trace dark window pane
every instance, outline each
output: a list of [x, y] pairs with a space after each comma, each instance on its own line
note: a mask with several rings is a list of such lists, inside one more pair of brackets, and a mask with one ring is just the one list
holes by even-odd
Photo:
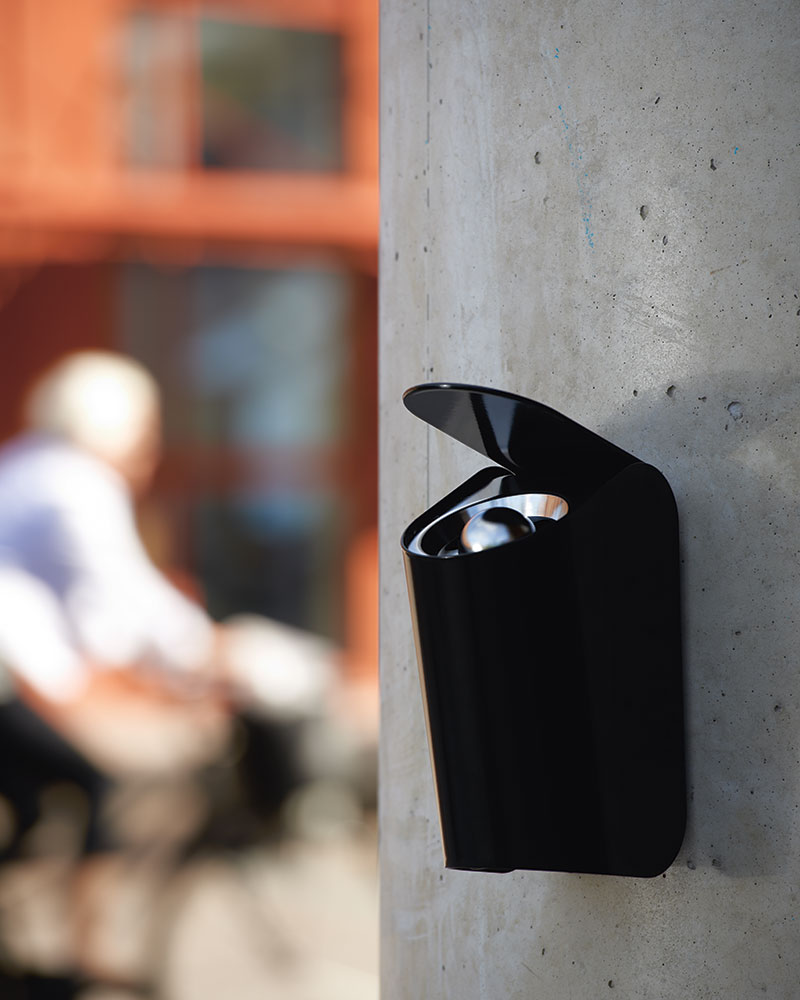
[[340, 576], [342, 559], [342, 509], [332, 495], [319, 492], [315, 495], [286, 493], [256, 496], [236, 495], [215, 499], [199, 498], [195, 507], [194, 526], [197, 542], [198, 573], [203, 585], [210, 612], [219, 619], [240, 613], [256, 613], [341, 640]]
[[119, 344], [153, 370], [162, 386], [166, 444], [162, 481], [171, 511], [190, 532], [190, 559], [212, 613], [220, 618], [239, 612], [258, 612], [341, 640], [342, 551], [353, 502], [340, 468], [344, 436], [350, 336], [351, 282], [347, 272], [317, 269], [275, 271], [205, 267], [180, 271], [130, 264], [122, 269]]
[[336, 170], [342, 167], [341, 106], [341, 46], [339, 36], [326, 33], [285, 29], [254, 24], [202, 19], [201, 28], [203, 123], [203, 164], [208, 167], [243, 169], [301, 170]]
[[230, 445], [282, 448], [312, 447], [335, 443], [342, 433], [342, 385], [349, 362], [346, 329], [350, 305], [349, 279], [341, 273], [314, 270], [269, 272], [229, 268], [203, 268], [196, 270], [193, 288], [193, 335], [186, 345], [188, 370], [207, 414], [204, 427], [197, 426], [202, 437], [222, 435]]

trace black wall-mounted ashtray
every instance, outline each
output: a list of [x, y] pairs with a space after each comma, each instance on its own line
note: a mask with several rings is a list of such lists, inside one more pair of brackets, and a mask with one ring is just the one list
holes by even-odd
[[545, 405], [498, 390], [437, 382], [408, 389], [403, 402], [414, 415], [498, 463], [478, 473], [413, 521], [402, 540], [445, 855], [448, 868], [499, 872], [526, 869], [653, 877], [670, 866], [682, 844], [686, 818], [678, 522], [674, 496], [662, 473]]

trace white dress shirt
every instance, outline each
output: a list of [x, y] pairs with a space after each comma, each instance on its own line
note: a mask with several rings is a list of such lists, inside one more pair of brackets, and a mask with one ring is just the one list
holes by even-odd
[[145, 661], [169, 670], [186, 671], [204, 664], [211, 655], [212, 625], [203, 611], [172, 586], [150, 561], [138, 536], [130, 494], [120, 475], [90, 454], [56, 437], [31, 432], [0, 448], [0, 658], [49, 697], [60, 699], [74, 694], [84, 684], [86, 659], [107, 668]]

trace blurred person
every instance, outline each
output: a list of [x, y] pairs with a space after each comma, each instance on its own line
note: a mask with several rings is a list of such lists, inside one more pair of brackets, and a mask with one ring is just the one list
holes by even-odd
[[[137, 532], [133, 500], [149, 486], [158, 461], [160, 446], [160, 405], [157, 384], [145, 369], [131, 359], [110, 353], [84, 352], [66, 357], [41, 377], [26, 400], [26, 431], [0, 449], [0, 656], [11, 667], [18, 692], [42, 717], [69, 729], [73, 736], [125, 760], [124, 743], [91, 709], [106, 677], [150, 678], [154, 690], [181, 698], [207, 690], [215, 662], [215, 628], [203, 610], [172, 586], [150, 561]], [[144, 755], [148, 747], [139, 745], [134, 752]]]
[[[42, 718], [115, 761], [119, 756], [131, 766], [117, 718], [104, 722], [90, 706], [109, 707], [103, 677], [146, 678], [151, 684], [135, 694], [175, 695], [175, 705], [199, 703], [191, 697], [208, 691], [217, 659], [216, 629], [203, 610], [172, 586], [150, 561], [137, 531], [133, 501], [149, 486], [161, 451], [159, 390], [149, 372], [130, 358], [103, 352], [83, 352], [66, 357], [41, 377], [27, 399], [25, 431], [0, 449], [0, 664], [5, 664], [5, 683], [0, 683], [1, 716], [28, 719], [26, 704]], [[148, 747], [139, 740], [132, 753], [146, 758]], [[120, 684], [116, 701], [134, 692]], [[168, 756], [156, 754], [156, 761], [163, 766]], [[193, 721], [202, 721], [202, 706]], [[43, 739], [41, 723], [35, 729]]]
[[[0, 449], [0, 794], [6, 794], [18, 812], [13, 850], [36, 819], [37, 796], [45, 785], [59, 780], [81, 787], [89, 804], [83, 853], [90, 858], [111, 848], [100, 815], [111, 775], [149, 764], [150, 772], [178, 767], [184, 774], [213, 763], [230, 747], [240, 754], [235, 776], [228, 767], [206, 774], [218, 803], [197, 836], [242, 846], [253, 834], [232, 785], [238, 781], [247, 806], [273, 822], [285, 800], [288, 827], [301, 833], [354, 826], [362, 806], [373, 806], [376, 738], [372, 727], [363, 728], [335, 674], [335, 652], [321, 640], [258, 616], [240, 616], [216, 626], [198, 604], [181, 594], [150, 561], [135, 526], [134, 500], [149, 487], [161, 450], [159, 389], [147, 371], [128, 357], [86, 351], [63, 359], [38, 381], [28, 399], [25, 431]], [[88, 912], [85, 899], [98, 893], [83, 875], [77, 880], [76, 912]], [[79, 941], [81, 966], [96, 973], [98, 955]], [[126, 727], [126, 713], [137, 698], [147, 710]]]
[[[216, 626], [200, 606], [183, 595], [154, 567], [138, 535], [133, 503], [150, 485], [160, 453], [160, 390], [151, 375], [131, 358], [104, 352], [80, 352], [61, 360], [35, 384], [26, 404], [26, 431], [0, 449], [0, 657], [12, 665], [18, 689], [42, 715], [86, 739], [93, 735], [85, 730], [104, 725], [96, 714], [87, 716], [97, 726], [77, 728], [83, 704], [92, 698], [99, 677], [118, 674], [152, 682], [151, 693], [174, 694], [178, 705], [195, 703], [201, 720], [206, 693], [224, 691], [253, 739], [267, 739], [254, 731], [262, 718], [290, 727], [304, 719], [322, 719], [343, 702], [341, 687], [335, 684], [334, 653], [320, 639], [253, 615]], [[117, 723], [110, 721], [112, 742]]]
[[[159, 396], [153, 377], [131, 359], [90, 351], [65, 358], [39, 380], [28, 399], [25, 431], [0, 449], [0, 792], [11, 806], [6, 842], [0, 857], [14, 856], [37, 821], [42, 791], [62, 781], [83, 791], [88, 808], [81, 854], [87, 857], [105, 853], [110, 847], [100, 813], [110, 785], [103, 750], [112, 762], [121, 746], [123, 761], [146, 754], [142, 727], [125, 730], [108, 710], [115, 702], [100, 699], [100, 713], [90, 710], [96, 678], [134, 673], [160, 681], [150, 688], [189, 705], [191, 726], [208, 720], [195, 696], [207, 691], [215, 656], [215, 628], [202, 609], [174, 588], [149, 560], [135, 526], [134, 500], [150, 483], [159, 456]], [[200, 748], [199, 757], [213, 755], [221, 740]], [[210, 715], [218, 722], [224, 714], [215, 704]], [[100, 748], [100, 764], [85, 748]], [[76, 884], [87, 887], [86, 866]]]
[[[174, 678], [208, 668], [214, 657], [214, 628], [204, 612], [175, 589], [151, 563], [137, 532], [133, 500], [149, 486], [158, 461], [160, 446], [158, 388], [150, 375], [132, 359], [96, 351], [68, 356], [36, 383], [27, 405], [28, 430], [0, 450], [0, 569], [28, 575], [49, 590], [63, 614], [72, 644], [84, 664], [93, 663], [108, 669], [138, 663], [159, 667]], [[43, 697], [59, 701], [85, 682], [74, 661], [69, 669], [64, 662], [59, 672], [47, 664], [27, 664], [25, 678]]]

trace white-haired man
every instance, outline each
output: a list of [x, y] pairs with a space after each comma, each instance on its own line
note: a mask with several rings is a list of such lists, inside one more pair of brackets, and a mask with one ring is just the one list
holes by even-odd
[[[148, 486], [159, 456], [159, 392], [148, 372], [128, 357], [89, 351], [67, 357], [35, 384], [27, 408], [29, 431], [0, 450], [0, 568], [27, 574], [46, 588], [62, 610], [80, 662], [93, 661], [106, 667], [144, 661], [172, 671], [192, 671], [208, 663], [213, 649], [213, 627], [203, 611], [172, 587], [152, 564], [143, 547], [136, 528], [132, 497]], [[56, 700], [81, 682], [82, 666], [67, 670], [64, 656], [60, 678], [36, 656], [33, 662], [26, 656], [18, 666], [26, 680]]]
[[[212, 700], [180, 697], [164, 702], [163, 693], [196, 694], [203, 689], [215, 655], [216, 629], [201, 608], [177, 591], [150, 561], [137, 533], [133, 497], [148, 486], [158, 461], [160, 412], [158, 388], [147, 371], [129, 358], [109, 353], [86, 352], [66, 357], [41, 377], [28, 397], [26, 430], [0, 449], [0, 822], [0, 860], [15, 856], [38, 819], [43, 789], [64, 782], [83, 791], [88, 809], [82, 853], [86, 861], [75, 868], [71, 897], [74, 962], [83, 973], [107, 975], [104, 956], [92, 943], [102, 912], [96, 912], [97, 890], [115, 869], [117, 847], [102, 816], [102, 807], [112, 783], [109, 776], [145, 766], [147, 772], [182, 769], [211, 760], [227, 739], [227, 712]], [[112, 699], [97, 698], [97, 679], [140, 674], [142, 668], [167, 681], [157, 697], [123, 686]], [[131, 721], [131, 691], [138, 702]], [[174, 740], [176, 719], [184, 739]]]
[[[97, 712], [96, 678], [128, 674], [131, 668], [149, 668], [178, 693], [200, 694], [222, 665], [231, 697], [231, 710], [213, 698], [181, 698], [173, 704], [179, 713], [186, 709], [193, 738], [181, 744], [183, 768], [212, 760], [230, 737], [228, 722], [238, 718], [243, 783], [255, 783], [259, 803], [273, 809], [298, 783], [318, 779], [323, 790], [351, 781], [358, 792], [370, 784], [373, 750], [353, 735], [350, 724], [329, 713], [328, 699], [339, 691], [334, 679], [334, 654], [326, 645], [276, 623], [249, 617], [225, 624], [225, 641], [202, 609], [173, 587], [149, 560], [137, 531], [132, 500], [151, 483], [160, 448], [159, 392], [151, 376], [133, 360], [113, 354], [89, 352], [69, 356], [40, 378], [28, 399], [26, 431], [0, 449], [0, 793], [13, 801], [20, 821], [12, 848], [35, 820], [39, 788], [57, 779], [83, 787], [91, 806], [84, 852], [98, 854], [108, 846], [98, 809], [107, 787], [103, 755], [88, 753], [85, 739], [110, 726], [111, 743], [132, 743], [133, 756], [156, 753], [164, 764], [174, 763], [175, 754], [146, 725], [143, 740], [123, 740], [118, 714]], [[84, 969], [97, 963], [90, 947], [80, 947]], [[83, 724], [72, 728], [64, 722], [76, 718]]]
[[[19, 794], [23, 760], [53, 769], [61, 758], [67, 780], [80, 770], [67, 748], [28, 709], [34, 703], [45, 720], [59, 717], [59, 705], [67, 710], [79, 700], [96, 674], [143, 665], [177, 686], [205, 676], [214, 656], [215, 629], [203, 610], [173, 587], [149, 560], [137, 531], [132, 498], [151, 481], [159, 454], [159, 392], [148, 372], [130, 358], [103, 352], [85, 352], [66, 357], [41, 377], [29, 396], [26, 414], [29, 429], [0, 449], [0, 742], [16, 741], [15, 763], [9, 764], [10, 745], [0, 766], [0, 781]], [[24, 787], [35, 793], [34, 777], [28, 774]], [[22, 688], [28, 693], [27, 706], [15, 694]]]

